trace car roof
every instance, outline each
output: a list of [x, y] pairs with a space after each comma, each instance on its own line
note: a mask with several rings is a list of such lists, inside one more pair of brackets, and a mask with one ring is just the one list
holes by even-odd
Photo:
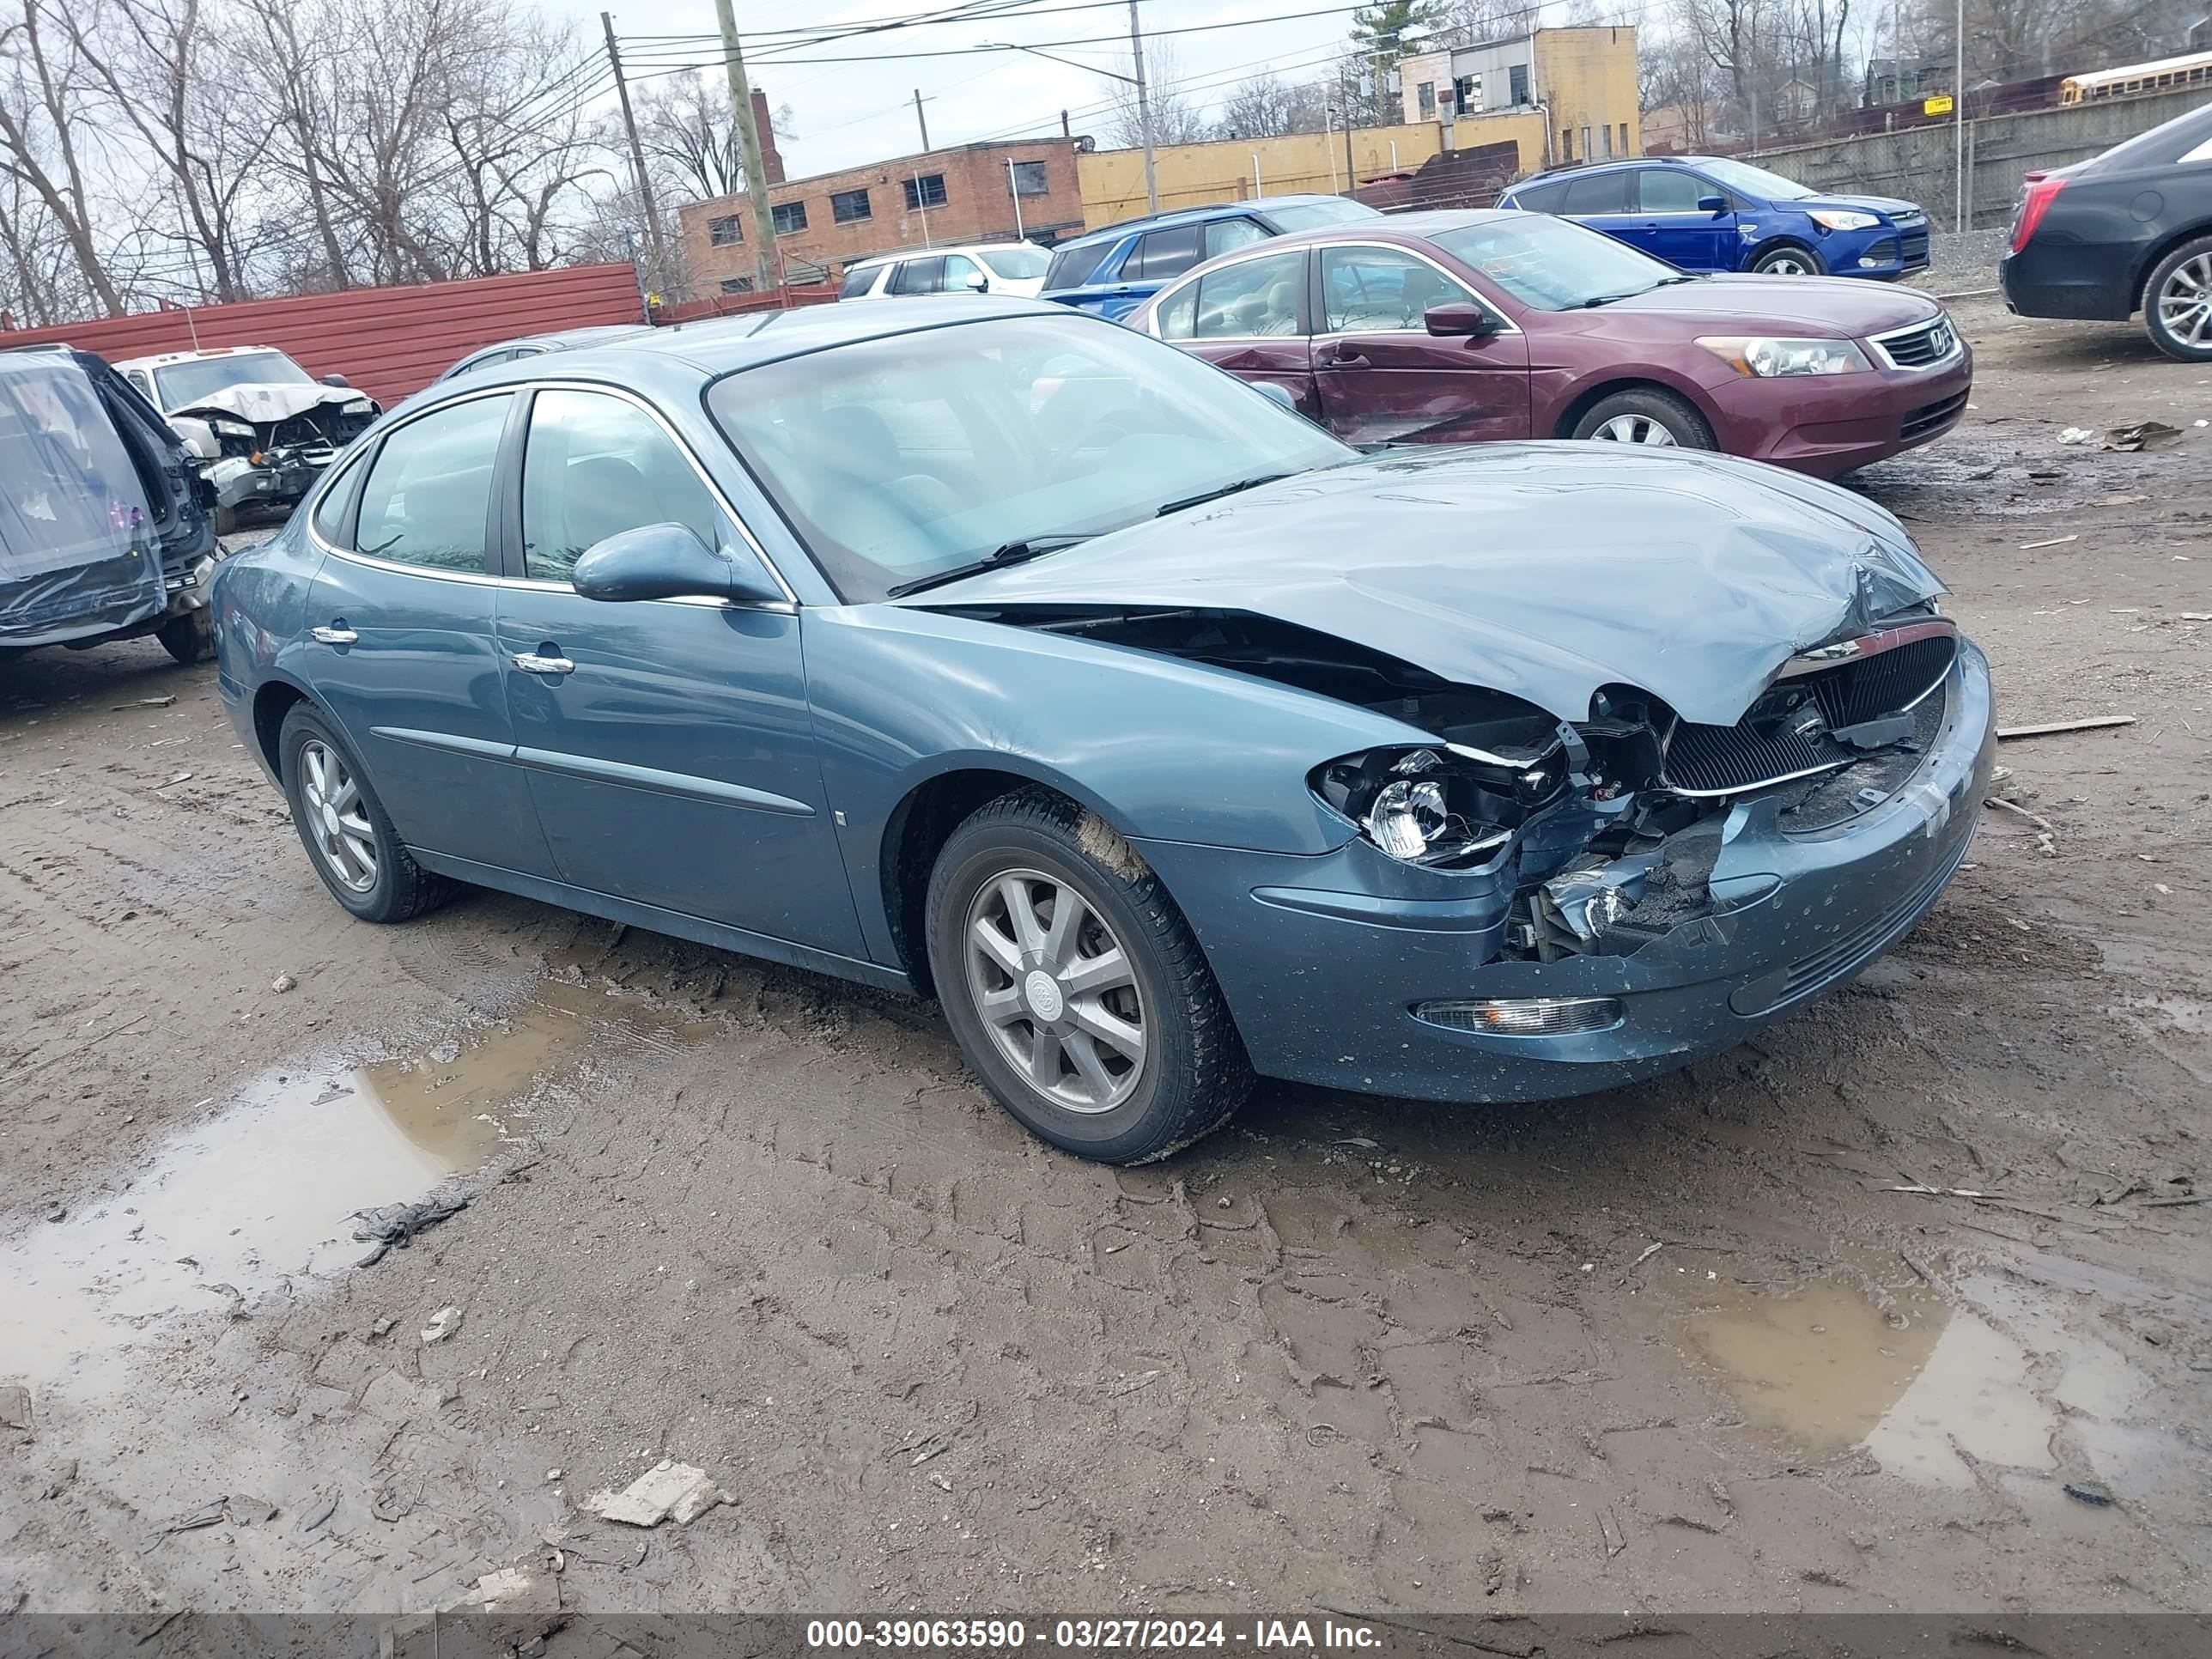
[[969, 254], [1027, 247], [1041, 253], [1052, 251], [1024, 239], [902, 248], [889, 251], [852, 262], [845, 269], [847, 274], [895, 262], [957, 253]]
[[1121, 325], [1055, 303], [983, 295], [949, 307], [941, 297], [896, 298], [865, 305], [814, 304], [655, 327], [625, 338], [487, 367], [471, 373], [468, 385], [475, 392], [503, 383], [523, 384], [539, 379], [601, 376], [616, 384], [627, 384], [632, 375], [714, 378], [774, 361], [854, 343], [988, 319], [1023, 315], [1117, 328]]
[[119, 370], [140, 369], [169, 366], [183, 362], [214, 359], [240, 355], [269, 353], [285, 355], [280, 348], [266, 345], [242, 345], [231, 347], [156, 354], [116, 362], [111, 366]]
[[1165, 228], [1192, 222], [1203, 222], [1218, 217], [1241, 216], [1279, 206], [1344, 201], [1346, 198], [1313, 193], [1299, 193], [1263, 197], [1240, 201], [1231, 201], [1142, 216], [1106, 225], [1056, 244], [1053, 252], [1088, 245], [1104, 239], [1117, 239], [1134, 230]]
[[1540, 216], [1525, 210], [1508, 208], [1432, 210], [1393, 214], [1371, 221], [1347, 222], [1291, 233], [1252, 247], [1272, 249], [1319, 244], [1325, 245], [1350, 241], [1410, 242], [1431, 239], [1438, 234], [1484, 223]]
[[1508, 187], [1507, 194], [1533, 185], [1608, 173], [1631, 167], [1658, 166], [1697, 166], [1721, 159], [1705, 155], [1671, 155], [1620, 158], [1600, 162], [1561, 167], [1534, 174]]

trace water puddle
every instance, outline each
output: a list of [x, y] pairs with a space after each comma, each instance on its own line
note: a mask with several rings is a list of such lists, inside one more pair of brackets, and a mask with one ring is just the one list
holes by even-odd
[[0, 1251], [0, 1321], [11, 1333], [0, 1370], [33, 1382], [56, 1382], [123, 1346], [167, 1314], [243, 1306], [275, 1285], [337, 1272], [361, 1260], [373, 1246], [354, 1237], [355, 1212], [418, 1200], [447, 1177], [479, 1169], [530, 1133], [526, 1103], [540, 1083], [575, 1070], [602, 1050], [647, 1058], [719, 1030], [714, 1022], [685, 1022], [624, 1000], [552, 980], [503, 1024], [471, 1030], [415, 1054], [351, 1068], [291, 1067], [252, 1081], [210, 1119], [176, 1134], [155, 1151], [150, 1165], [120, 1190], [31, 1230]]
[[2058, 1465], [2054, 1441], [2065, 1413], [2086, 1413], [2108, 1421], [2125, 1416], [2145, 1391], [2142, 1376], [2112, 1347], [2071, 1334], [2048, 1304], [1999, 1279], [1978, 1279], [1966, 1287], [1977, 1308], [1955, 1307], [1915, 1279], [1879, 1285], [1881, 1296], [1845, 1277], [1818, 1277], [1784, 1289], [1699, 1278], [1693, 1304], [1679, 1328], [1686, 1345], [1720, 1372], [1748, 1424], [1774, 1433], [1814, 1461], [1863, 1449], [1889, 1470], [1924, 1484], [1964, 1488], [1974, 1483], [1966, 1457], [2014, 1469], [2049, 1472]]

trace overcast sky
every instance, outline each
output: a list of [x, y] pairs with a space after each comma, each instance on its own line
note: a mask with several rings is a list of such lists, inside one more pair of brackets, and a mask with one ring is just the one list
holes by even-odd
[[[1058, 131], [1060, 110], [1069, 109], [1075, 132], [1102, 131], [1117, 83], [1104, 76], [1016, 52], [983, 50], [984, 43], [1005, 41], [1043, 46], [1062, 56], [1126, 74], [1128, 66], [1127, 3], [1079, 5], [1080, 0], [1036, 0], [1011, 6], [993, 20], [905, 27], [842, 41], [799, 44], [775, 30], [946, 11], [958, 0], [853, 0], [827, 7], [818, 0], [734, 0], [753, 81], [775, 106], [789, 105], [794, 134], [779, 136], [788, 173], [795, 178], [908, 153], [921, 147], [912, 95], [920, 88], [933, 146]], [[1155, 77], [1160, 55], [1172, 59], [1194, 101], [1212, 103], [1247, 76], [1271, 69], [1290, 79], [1310, 78], [1345, 47], [1354, 8], [1318, 0], [1139, 0]], [[714, 0], [613, 0], [616, 27], [632, 76], [710, 56], [711, 42], [648, 41], [640, 37], [711, 34], [716, 27]], [[599, 39], [599, 0], [540, 0]], [[1255, 22], [1297, 13], [1325, 14]]]

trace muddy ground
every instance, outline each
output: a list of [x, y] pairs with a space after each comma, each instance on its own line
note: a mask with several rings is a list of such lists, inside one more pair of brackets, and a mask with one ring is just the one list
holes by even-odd
[[[2084, 1609], [2212, 1607], [2212, 1154], [2206, 1139], [2212, 886], [2212, 373], [2154, 357], [2136, 330], [2018, 323], [1982, 299], [1959, 307], [1982, 360], [1973, 416], [1950, 440], [1858, 480], [1909, 520], [1996, 665], [2007, 722], [2130, 712], [2136, 726], [2006, 744], [2011, 798], [1931, 919], [1857, 984], [1746, 1047], [1651, 1087], [1549, 1106], [1445, 1109], [1270, 1086], [1229, 1131], [1161, 1166], [1117, 1175], [1033, 1145], [980, 1095], [931, 1009], [486, 893], [400, 929], [351, 923], [318, 887], [274, 794], [224, 723], [209, 669], [175, 670], [151, 641], [32, 657], [0, 672], [0, 1609], [408, 1609], [458, 1603], [479, 1575], [520, 1560], [556, 1566], [566, 1604], [592, 1609]], [[641, 1534], [586, 1517], [580, 1501], [672, 1455], [708, 1469], [732, 1499], [687, 1527]], [[367, 1267], [349, 1212], [421, 1197], [447, 1175], [470, 1206]], [[2178, 425], [2179, 445], [2138, 455], [2060, 445], [2061, 427]]]

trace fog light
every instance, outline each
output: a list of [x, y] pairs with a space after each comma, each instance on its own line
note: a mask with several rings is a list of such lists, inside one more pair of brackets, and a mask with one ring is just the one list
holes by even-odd
[[1880, 267], [1885, 261], [1873, 258], [1862, 256], [1857, 262], [1860, 267], [1865, 269], [1871, 269]]
[[1414, 1008], [1415, 1017], [1424, 1022], [1449, 1029], [1498, 1036], [1549, 1036], [1603, 1030], [1620, 1023], [1624, 1013], [1620, 1000], [1609, 997], [1495, 999], [1426, 1002]]

